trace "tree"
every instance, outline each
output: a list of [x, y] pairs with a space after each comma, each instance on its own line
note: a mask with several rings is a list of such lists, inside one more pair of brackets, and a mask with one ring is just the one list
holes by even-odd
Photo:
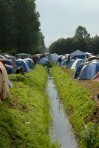
[[16, 36], [16, 30], [15, 21], [15, 17], [12, 15], [14, 14], [13, 7], [13, 0], [8, 0], [10, 1], [6, 0], [0, 0], [0, 48], [1, 52], [4, 52], [9, 50], [9, 49], [14, 47], [16, 43], [15, 44], [16, 40], [15, 38]]
[[39, 28], [40, 24], [38, 18], [39, 18], [39, 14], [37, 13], [35, 9], [36, 5], [35, 6], [34, 0], [16, 0], [15, 3], [15, 9], [14, 7], [15, 12], [16, 22], [18, 30], [17, 39], [17, 47], [21, 53], [22, 51], [26, 52], [30, 52], [29, 53], [36, 48], [37, 48], [39, 35]]
[[85, 27], [79, 26], [78, 26], [75, 32], [75, 38], [80, 39], [87, 39], [91, 36], [90, 35], [87, 31]]
[[92, 53], [97, 54], [99, 54], [99, 36], [96, 35], [93, 39], [92, 37], [92, 43], [91, 41], [92, 49]]
[[43, 53], [47, 50], [46, 49], [44, 41], [44, 36], [41, 31], [40, 33], [39, 31], [39, 38], [38, 49], [36, 49], [35, 53]]
[[78, 48], [77, 49], [84, 51], [88, 51], [90, 40], [90, 35], [87, 31], [85, 27], [79, 26], [76, 28], [74, 39], [74, 41], [75, 39], [77, 43], [78, 41], [77, 46]]
[[39, 14], [36, 10], [35, 0], [0, 0], [0, 46], [1, 52], [9, 51], [13, 51], [10, 49], [18, 49], [18, 52], [27, 52], [31, 53], [36, 49], [38, 48], [39, 44], [39, 36], [40, 28], [39, 30], [40, 25], [39, 18]]

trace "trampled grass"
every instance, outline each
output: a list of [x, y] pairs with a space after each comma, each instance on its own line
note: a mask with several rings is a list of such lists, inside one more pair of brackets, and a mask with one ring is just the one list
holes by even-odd
[[24, 75], [19, 74], [17, 75], [12, 75], [11, 74], [10, 79], [12, 82], [12, 86], [10, 89], [11, 94], [9, 98], [3, 101], [3, 103], [0, 103], [0, 148], [54, 148], [59, 147], [55, 145], [57, 144], [51, 144], [50, 138], [49, 135], [49, 128], [51, 120], [51, 117], [49, 113], [49, 105], [47, 96], [45, 94], [45, 90], [47, 78], [47, 73], [44, 67], [38, 65], [35, 70], [28, 73]]
[[61, 67], [53, 66], [52, 71], [54, 77], [59, 93], [60, 97], [63, 101], [64, 106], [66, 111], [69, 116], [70, 121], [72, 124], [75, 134], [76, 135], [79, 142], [79, 144], [80, 148], [98, 148], [99, 146], [98, 135], [99, 137], [99, 126], [97, 122], [91, 119], [92, 115], [93, 117], [96, 109], [96, 105], [94, 101], [90, 98], [90, 90], [86, 88], [85, 88], [72, 79], [71, 76], [70, 76], [62, 71], [60, 68]]

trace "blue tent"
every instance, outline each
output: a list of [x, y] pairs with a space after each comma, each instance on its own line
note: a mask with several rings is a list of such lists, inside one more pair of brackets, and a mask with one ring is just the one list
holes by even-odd
[[44, 58], [41, 58], [39, 62], [40, 64], [45, 65], [49, 63], [49, 61], [46, 57], [42, 57]]
[[16, 72], [16, 70], [13, 66], [6, 64], [5, 65], [7, 72], [7, 74], [12, 74]]
[[76, 79], [79, 77], [81, 70], [84, 65], [84, 63], [83, 63], [79, 65], [74, 74], [73, 78]]
[[34, 69], [35, 67], [35, 66], [32, 59], [30, 58], [26, 58], [23, 60], [25, 60], [27, 64], [30, 69]]
[[79, 77], [79, 79], [85, 79], [83, 80], [89, 79], [89, 80], [93, 79], [93, 78], [99, 71], [99, 61], [93, 61], [88, 64], [84, 66], [83, 67], [81, 70]]
[[61, 65], [66, 66], [67, 60], [67, 59], [61, 63], [63, 64]]
[[83, 64], [83, 60], [81, 59], [76, 59], [78, 60], [74, 60], [76, 61], [72, 64], [71, 69], [75, 69], [76, 70], [79, 66], [82, 62]]
[[73, 52], [70, 54], [70, 57], [73, 59], [79, 58], [83, 59], [88, 56], [88, 53], [83, 52], [79, 50], [77, 50]]
[[15, 61], [16, 66], [18, 67], [22, 67], [23, 71], [25, 72], [29, 72], [30, 70], [30, 69], [27, 64], [25, 60], [21, 59], [19, 59]]
[[66, 66], [67, 68], [71, 68], [71, 67], [75, 60], [72, 59], [68, 62], [67, 60]]

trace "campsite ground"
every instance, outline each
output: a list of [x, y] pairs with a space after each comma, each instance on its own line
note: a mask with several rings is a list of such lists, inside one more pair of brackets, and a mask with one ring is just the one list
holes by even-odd
[[[90, 99], [94, 100], [96, 104], [96, 110], [94, 118], [90, 120], [97, 120], [99, 123], [99, 82], [92, 81], [88, 80], [81, 80], [75, 79], [73, 80], [79, 83], [84, 86], [84, 87], [89, 89], [91, 93], [90, 94]], [[66, 67], [61, 67], [62, 71], [63, 71], [68, 74], [73, 78], [74, 71], [69, 69], [66, 69]]]

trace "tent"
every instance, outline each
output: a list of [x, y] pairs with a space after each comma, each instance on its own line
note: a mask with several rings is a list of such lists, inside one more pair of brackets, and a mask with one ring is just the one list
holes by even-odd
[[72, 59], [68, 62], [67, 60], [66, 66], [67, 68], [71, 68], [71, 67], [73, 64], [75, 60], [73, 59]]
[[39, 63], [45, 65], [49, 63], [49, 60], [46, 58], [44, 57], [40, 59]]
[[95, 61], [93, 61], [84, 66], [83, 67], [81, 70], [79, 77], [79, 79], [85, 79], [86, 80], [87, 79], [92, 80], [95, 75], [99, 72], [99, 62]]
[[15, 57], [18, 58], [23, 58], [21, 59], [27, 58], [31, 55], [30, 54], [24, 53], [18, 53], [20, 54], [15, 54]]
[[0, 60], [5, 66], [8, 74], [11, 74], [16, 72], [16, 68], [13, 62], [12, 62], [8, 59], [0, 59]]
[[74, 59], [81, 58], [82, 59], [86, 57], [87, 55], [88, 57], [88, 54], [79, 50], [75, 50], [77, 51], [71, 53], [70, 56], [73, 60]]
[[8, 81], [8, 77], [6, 69], [2, 62], [0, 62], [0, 98], [1, 100], [6, 99], [9, 95], [10, 94], [9, 90]]
[[99, 57], [93, 56], [92, 56], [88, 58], [87, 57], [86, 62], [94, 60], [99, 60]]
[[15, 60], [15, 63], [17, 67], [22, 67], [24, 72], [29, 72], [30, 70], [30, 69], [27, 64], [25, 60], [21, 59], [17, 59], [19, 60]]
[[13, 74], [17, 71], [16, 70], [12, 65], [5, 64], [6, 70], [7, 70], [7, 74]]
[[72, 64], [71, 69], [75, 69], [75, 71], [82, 62], [83, 64], [83, 60], [81, 59], [76, 59], [78, 60], [74, 60], [76, 61]]
[[88, 55], [88, 54], [79, 50], [77, 50], [73, 52], [69, 55], [71, 56], [80, 55]]
[[82, 67], [83, 69], [84, 63], [83, 63], [79, 65], [74, 74], [73, 78], [76, 79], [79, 77]]
[[99, 72], [94, 76], [93, 81], [99, 81]]
[[53, 62], [56, 63], [59, 57], [56, 53], [52, 53], [54, 54], [50, 54], [49, 57], [49, 62]]
[[85, 52], [88, 56], [92, 56], [92, 53], [86, 52]]
[[34, 69], [35, 67], [33, 60], [30, 58], [26, 58], [23, 60], [25, 60], [27, 64], [30, 69]]
[[66, 66], [67, 60], [67, 58], [64, 62], [61, 63], [63, 64], [61, 65]]

